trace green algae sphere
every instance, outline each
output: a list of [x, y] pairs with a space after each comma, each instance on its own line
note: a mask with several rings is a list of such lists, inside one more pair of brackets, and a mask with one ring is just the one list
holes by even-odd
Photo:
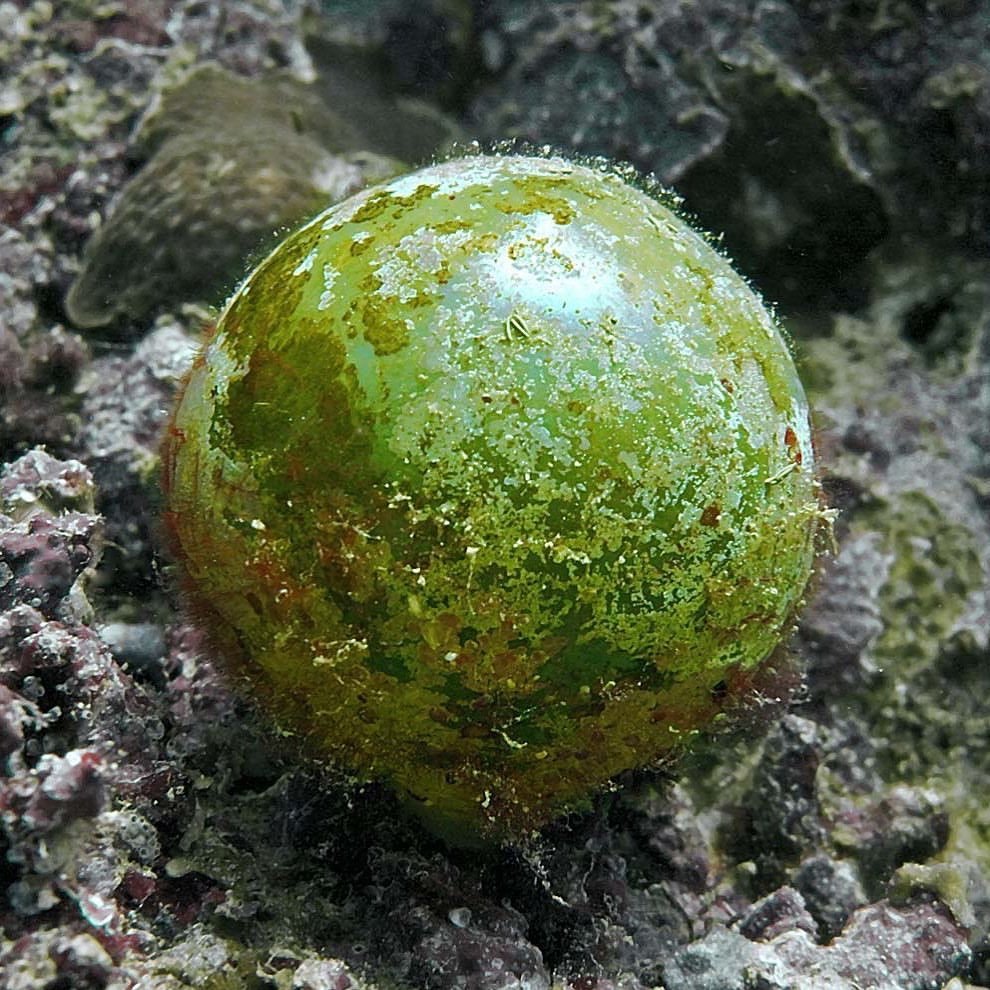
[[613, 172], [552, 158], [491, 155], [448, 161], [366, 190], [322, 213], [283, 241], [234, 293], [188, 377], [165, 445], [168, 522], [192, 599], [220, 651], [287, 731], [305, 738], [311, 750], [362, 777], [386, 779], [439, 830], [459, 839], [517, 834], [580, 802], [620, 771], [653, 763], [742, 699], [746, 687], [788, 631], [812, 569], [818, 506], [806, 401], [788, 350], [770, 314], [729, 264], [670, 210]]

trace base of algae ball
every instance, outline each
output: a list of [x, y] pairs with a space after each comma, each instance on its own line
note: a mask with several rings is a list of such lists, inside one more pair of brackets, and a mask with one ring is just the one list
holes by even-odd
[[621, 771], [658, 761], [734, 704], [788, 630], [811, 573], [819, 512], [806, 400], [785, 342], [764, 306], [726, 261], [672, 211], [613, 172], [554, 158], [484, 155], [445, 162], [364, 191], [321, 214], [280, 243], [231, 298], [189, 375], [166, 442], [167, 519], [187, 587], [219, 650], [284, 729], [304, 738], [310, 750], [363, 777], [387, 779], [439, 831], [458, 841], [520, 834], [581, 801]]

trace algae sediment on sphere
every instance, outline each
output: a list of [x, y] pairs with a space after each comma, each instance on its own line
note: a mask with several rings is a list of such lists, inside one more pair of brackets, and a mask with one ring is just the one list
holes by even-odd
[[743, 700], [754, 673], [787, 633], [811, 572], [819, 511], [806, 401], [787, 347], [766, 308], [725, 260], [668, 208], [612, 171], [553, 158], [490, 155], [447, 161], [362, 192], [317, 216], [276, 248], [234, 294], [190, 375], [174, 416], [166, 451], [170, 529], [190, 591], [222, 651], [284, 727], [306, 738], [312, 750], [363, 776], [388, 779], [437, 828], [451, 836], [516, 834], [579, 802], [621, 771], [654, 762]]

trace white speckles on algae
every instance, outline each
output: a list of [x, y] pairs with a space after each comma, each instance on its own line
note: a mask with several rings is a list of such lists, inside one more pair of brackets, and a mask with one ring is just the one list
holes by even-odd
[[[363, 193], [321, 215], [282, 246], [302, 284], [292, 312], [281, 302], [275, 321], [237, 309], [241, 347], [278, 355], [278, 365], [260, 367], [268, 413], [295, 409], [282, 444], [265, 443], [262, 461], [237, 448], [231, 430], [210, 433], [221, 446], [200, 451], [193, 474], [204, 510], [245, 498], [242, 459], [265, 471], [241, 516], [265, 519], [266, 532], [237, 533], [255, 546], [252, 574], [238, 565], [220, 583], [242, 587], [251, 609], [230, 601], [230, 621], [284, 694], [272, 702], [283, 717], [361, 771], [385, 766], [396, 783], [466, 819], [478, 816], [483, 794], [509, 792], [540, 814], [636, 762], [657, 757], [712, 706], [712, 686], [765, 658], [788, 623], [810, 569], [816, 509], [806, 406], [789, 356], [764, 309], [728, 265], [663, 207], [620, 181], [563, 161], [490, 157], [446, 163]], [[253, 407], [220, 390], [216, 402], [187, 397], [217, 422]], [[343, 361], [330, 376], [317, 364], [322, 340]], [[354, 639], [369, 647], [338, 656], [328, 645]], [[589, 766], [577, 755], [595, 739], [596, 761]], [[203, 553], [203, 574], [219, 564], [215, 548]], [[265, 583], [277, 576], [284, 593], [274, 602]], [[211, 358], [207, 379], [233, 369]], [[631, 729], [603, 737], [600, 720]], [[307, 658], [332, 656], [335, 663], [314, 668]], [[281, 511], [290, 478], [293, 513]], [[203, 522], [222, 539], [223, 519]], [[540, 742], [538, 773], [528, 741]], [[569, 718], [565, 698], [580, 706]]]

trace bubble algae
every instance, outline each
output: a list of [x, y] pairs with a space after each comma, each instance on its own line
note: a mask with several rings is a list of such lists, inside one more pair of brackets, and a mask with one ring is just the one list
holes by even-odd
[[188, 376], [165, 442], [167, 524], [193, 606], [225, 660], [286, 731], [304, 739], [308, 750], [365, 779], [386, 779], [436, 830], [459, 841], [519, 834], [580, 803], [618, 773], [658, 762], [745, 701], [754, 678], [789, 631], [813, 566], [819, 505], [806, 400], [786, 344], [766, 308], [726, 261], [668, 207], [610, 170], [551, 157], [475, 155], [434, 165], [359, 193], [320, 214], [281, 243], [233, 294]]

